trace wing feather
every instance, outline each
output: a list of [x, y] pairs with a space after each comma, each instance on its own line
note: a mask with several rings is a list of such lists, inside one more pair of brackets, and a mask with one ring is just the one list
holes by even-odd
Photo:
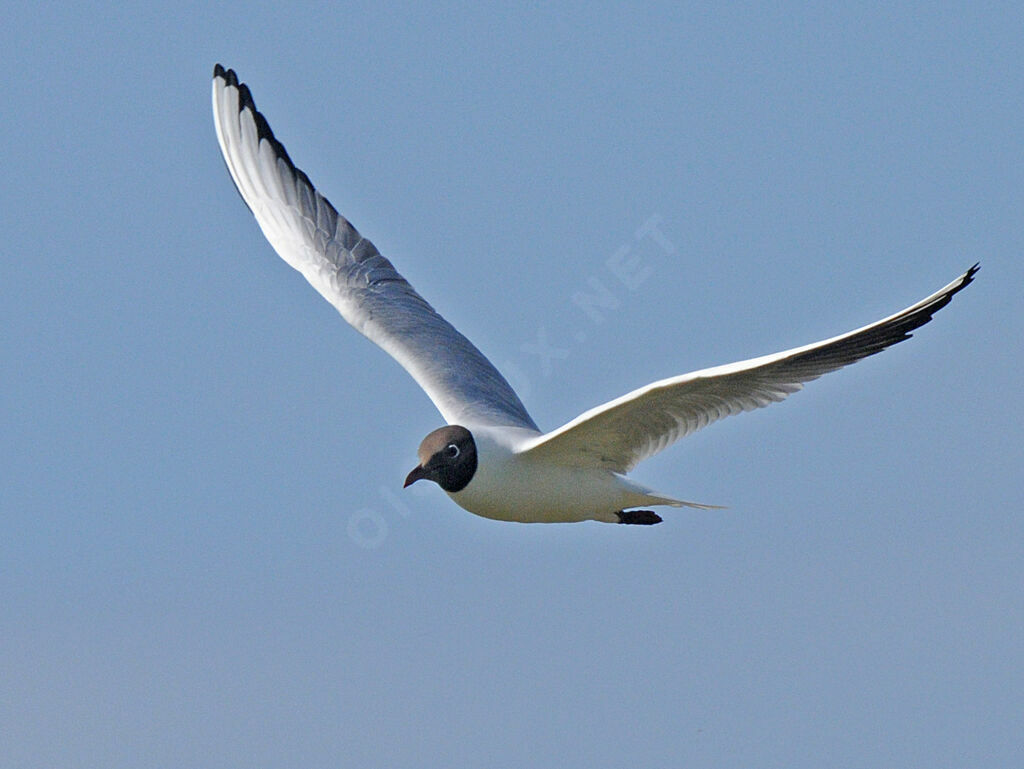
[[235, 72], [217, 65], [214, 69], [212, 99], [217, 136], [231, 179], [271, 245], [287, 263], [300, 272], [353, 326], [395, 358], [421, 385], [448, 423], [516, 426], [536, 430], [536, 425], [507, 381], [474, 345], [438, 314], [373, 246], [313, 187], [305, 173], [296, 167], [256, 106], [247, 85], [239, 83]]
[[870, 325], [830, 339], [767, 356], [698, 371], [655, 382], [588, 411], [558, 429], [526, 442], [520, 450], [557, 462], [590, 467], [601, 467], [620, 473], [626, 473], [638, 463], [689, 434], [723, 418], [778, 402], [801, 389], [804, 383], [876, 353], [911, 336], [910, 332], [929, 322], [935, 313], [950, 302], [951, 297], [968, 285], [979, 268], [977, 264], [944, 288], [902, 311]]

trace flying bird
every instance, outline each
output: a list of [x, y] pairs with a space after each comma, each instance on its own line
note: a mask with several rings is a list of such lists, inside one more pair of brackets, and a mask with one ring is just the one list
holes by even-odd
[[896, 314], [849, 333], [786, 351], [656, 381], [588, 411], [553, 431], [541, 432], [508, 382], [478, 349], [429, 305], [384, 256], [345, 219], [294, 164], [236, 73], [217, 64], [213, 73], [212, 100], [217, 137], [232, 181], [274, 250], [339, 311], [346, 321], [396, 359], [425, 391], [447, 423], [425, 437], [418, 448], [418, 465], [406, 476], [405, 487], [421, 479], [436, 482], [461, 508], [486, 518], [522, 522], [574, 522], [586, 520], [627, 524], [654, 524], [662, 521], [650, 506], [716, 507], [665, 496], [625, 477], [637, 464], [680, 439], [724, 417], [780, 402], [808, 382], [905, 340], [973, 280], [978, 264], [938, 291]]

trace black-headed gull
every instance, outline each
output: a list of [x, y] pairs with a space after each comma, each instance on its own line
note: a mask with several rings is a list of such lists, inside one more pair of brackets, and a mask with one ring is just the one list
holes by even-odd
[[662, 519], [644, 506], [714, 507], [663, 496], [624, 477], [635, 465], [681, 438], [721, 418], [778, 402], [802, 388], [802, 384], [907, 339], [974, 278], [978, 264], [942, 289], [902, 311], [870, 325], [824, 341], [774, 354], [660, 380], [588, 411], [552, 432], [541, 432], [507, 381], [472, 343], [439, 315], [373, 246], [316, 190], [306, 175], [294, 165], [235, 72], [217, 65], [214, 69], [212, 99], [217, 136], [230, 176], [272, 247], [358, 330], [395, 358], [424, 389], [448, 424], [425, 437], [418, 450], [420, 464], [406, 477], [405, 486], [422, 479], [434, 481], [462, 508], [486, 518], [523, 522], [571, 522], [591, 520], [613, 523], [654, 524]]

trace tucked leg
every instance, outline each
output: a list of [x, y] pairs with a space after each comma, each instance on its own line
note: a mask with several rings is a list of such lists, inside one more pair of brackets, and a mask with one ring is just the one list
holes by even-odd
[[616, 513], [619, 518], [619, 523], [623, 524], [644, 525], [653, 525], [662, 522], [662, 518], [651, 510], [623, 510]]

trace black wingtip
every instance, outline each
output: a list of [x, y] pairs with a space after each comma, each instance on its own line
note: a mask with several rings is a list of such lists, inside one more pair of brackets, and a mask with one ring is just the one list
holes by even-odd
[[[254, 99], [247, 84], [239, 81], [236, 72], [231, 68], [226, 69], [218, 62], [214, 68], [214, 78], [223, 78], [227, 87], [237, 87], [239, 94], [239, 111], [251, 110], [257, 129], [257, 134], [260, 140], [266, 140], [270, 143], [278, 157], [284, 160], [294, 172], [302, 173], [294, 164], [283, 145], [276, 138], [268, 122], [256, 106]], [[303, 180], [312, 187], [303, 173]]]
[[238, 86], [238, 80], [235, 71], [229, 68], [224, 68], [219, 62], [214, 66], [213, 78], [223, 78], [228, 86]]
[[980, 269], [980, 262], [976, 262], [964, 275], [963, 285], [965, 286], [973, 281], [975, 275]]
[[972, 283], [976, 274], [980, 269], [980, 262], [977, 262], [967, 270], [961, 277], [956, 285], [945, 296], [946, 303], [957, 293], [967, 286]]
[[238, 79], [236, 72], [217, 63], [214, 68], [214, 78], [223, 78], [226, 87], [233, 87], [238, 90], [239, 98], [239, 113], [249, 110], [253, 117], [257, 130], [257, 135], [260, 141], [266, 141], [270, 144], [278, 158], [286, 163], [301, 183], [317, 194], [326, 206], [337, 215], [336, 211], [329, 201], [321, 197], [308, 177], [302, 170], [296, 167], [284, 146], [275, 136], [267, 120], [257, 108], [249, 87]]

